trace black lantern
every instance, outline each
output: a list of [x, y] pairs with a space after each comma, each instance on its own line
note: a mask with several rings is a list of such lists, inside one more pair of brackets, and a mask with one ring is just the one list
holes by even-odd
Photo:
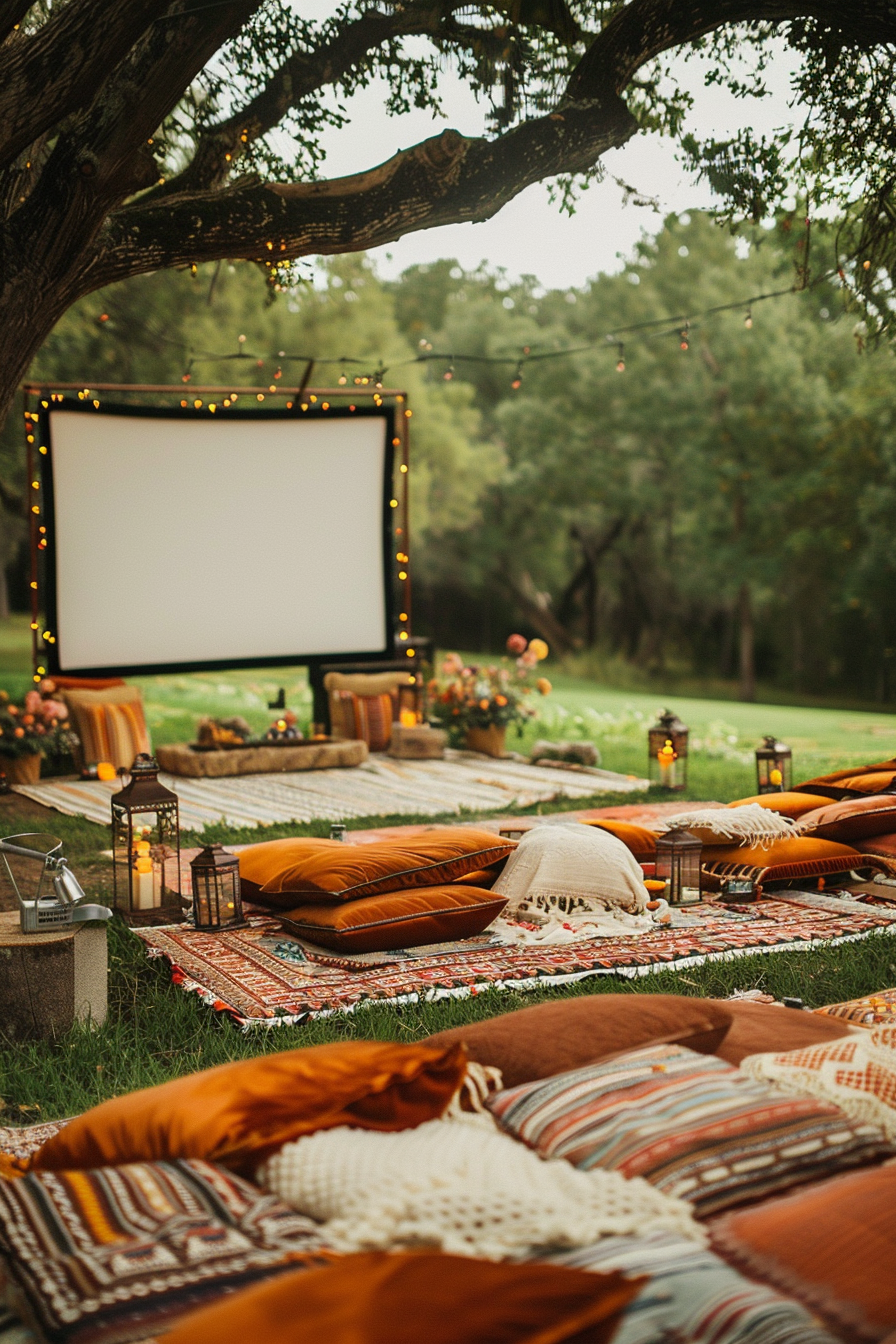
[[190, 863], [194, 922], [197, 930], [218, 931], [242, 927], [246, 924], [242, 908], [238, 856], [227, 851], [219, 844], [212, 844], [205, 847]]
[[702, 841], [685, 829], [674, 829], [658, 837], [656, 847], [655, 878], [667, 881], [666, 897], [672, 906], [689, 905], [700, 901], [700, 884]]
[[117, 906], [126, 897], [128, 911], [156, 908], [164, 904], [166, 893], [180, 896], [179, 808], [176, 794], [158, 782], [159, 765], [152, 756], [141, 753], [135, 759], [131, 769], [129, 783], [111, 798], [113, 853], [114, 901]]
[[648, 730], [648, 777], [651, 782], [665, 789], [678, 791], [686, 789], [688, 744], [689, 729], [673, 712], [666, 710], [659, 717], [658, 722]]
[[422, 672], [416, 671], [408, 674], [407, 684], [398, 687], [398, 711], [397, 720], [403, 727], [414, 727], [423, 722], [424, 718], [424, 681]]
[[777, 741], [774, 735], [766, 735], [762, 746], [756, 749], [757, 793], [762, 794], [790, 791], [792, 771], [792, 753], [790, 748], [781, 742]]

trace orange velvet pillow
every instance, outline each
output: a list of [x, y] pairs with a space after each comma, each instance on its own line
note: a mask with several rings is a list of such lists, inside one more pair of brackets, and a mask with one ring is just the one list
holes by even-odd
[[602, 829], [620, 839], [639, 861], [650, 862], [655, 861], [657, 834], [642, 826], [629, 822], [612, 819], [604, 820], [585, 820], [584, 824]]
[[729, 809], [750, 804], [756, 804], [784, 816], [795, 820], [800, 818], [806, 813], [826, 804], [830, 800], [824, 795], [815, 795], [799, 792], [780, 792], [746, 797], [728, 804]]
[[896, 1167], [888, 1165], [838, 1177], [724, 1217], [711, 1225], [714, 1246], [727, 1260], [751, 1276], [770, 1283], [818, 1313], [839, 1336], [850, 1341], [879, 1340], [886, 1331], [896, 1328], [896, 1276], [893, 1271], [893, 1254], [896, 1243]]
[[398, 890], [449, 883], [462, 876], [504, 860], [515, 849], [515, 842], [489, 832], [469, 827], [443, 827], [405, 838], [392, 838], [367, 844], [348, 844], [337, 841], [298, 839], [271, 841], [249, 847], [240, 853], [240, 876], [249, 882], [247, 893], [251, 900], [283, 909], [295, 907], [300, 896], [303, 903], [334, 904]]
[[311, 1132], [343, 1125], [380, 1130], [406, 1129], [441, 1115], [463, 1079], [467, 1063], [463, 1049], [369, 1041], [351, 1041], [281, 1052], [229, 1063], [109, 1100], [76, 1118], [38, 1150], [29, 1165], [40, 1170], [86, 1169], [144, 1161], [198, 1158], [218, 1163], [248, 1173], [283, 1144]]
[[507, 903], [505, 898], [474, 887], [455, 884], [395, 892], [364, 898], [337, 906], [308, 905], [299, 907], [282, 916], [282, 921], [291, 931], [315, 944], [339, 951], [364, 952], [385, 951], [468, 938], [480, 933], [499, 915]]
[[189, 1315], [166, 1337], [166, 1344], [335, 1344], [557, 1344], [574, 1339], [581, 1344], [609, 1344], [623, 1310], [647, 1282], [644, 1278], [626, 1278], [619, 1272], [601, 1274], [544, 1263], [499, 1263], [427, 1251], [396, 1253], [378, 1251], [344, 1256], [326, 1267], [282, 1274], [272, 1281], [225, 1297], [222, 1302]]
[[846, 843], [892, 832], [896, 827], [896, 795], [884, 794], [829, 803], [803, 815], [800, 821], [800, 832], [842, 843]]
[[806, 781], [794, 786], [797, 791], [814, 793], [831, 798], [837, 801], [850, 793], [859, 794], [882, 792], [892, 790], [896, 781], [896, 757], [888, 760], [862, 766], [854, 766]]
[[896, 869], [896, 831], [883, 835], [879, 835], [869, 839], [856, 841], [856, 848], [863, 854], [870, 854], [887, 860], [890, 873]]
[[863, 868], [887, 869], [884, 861], [861, 854], [851, 847], [811, 836], [785, 837], [764, 848], [760, 846], [735, 845], [703, 847], [702, 866], [706, 872], [719, 876], [748, 876], [758, 883], [816, 877]]

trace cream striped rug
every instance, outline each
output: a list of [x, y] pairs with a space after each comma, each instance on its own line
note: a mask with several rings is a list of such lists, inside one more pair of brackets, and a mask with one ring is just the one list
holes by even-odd
[[[582, 799], [598, 793], [631, 793], [647, 790], [648, 780], [601, 770], [576, 771], [537, 766], [511, 760], [493, 759], [472, 753], [449, 751], [444, 760], [407, 761], [376, 755], [359, 767], [212, 779], [180, 778], [161, 773], [159, 779], [178, 794], [181, 828], [198, 831], [222, 821], [231, 826], [251, 826], [293, 821], [332, 820], [370, 816], [419, 814], [429, 816], [530, 805], [558, 798]], [[15, 791], [44, 806], [101, 823], [110, 821], [110, 797], [119, 788], [118, 782], [49, 780], [33, 785], [16, 785]]]

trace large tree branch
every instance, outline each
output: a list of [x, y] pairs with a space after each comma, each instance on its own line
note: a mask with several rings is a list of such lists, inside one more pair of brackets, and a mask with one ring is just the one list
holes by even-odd
[[342, 79], [375, 49], [398, 36], [435, 33], [438, 29], [443, 7], [439, 0], [424, 0], [398, 7], [390, 14], [372, 9], [347, 24], [320, 47], [312, 51], [296, 51], [282, 64], [259, 93], [234, 115], [206, 129], [202, 135], [192, 160], [182, 172], [152, 192], [153, 197], [207, 190], [224, 185], [231, 173], [244, 145], [258, 139], [279, 124], [288, 112], [311, 94]]
[[566, 95], [572, 100], [595, 95], [607, 86], [621, 92], [641, 66], [663, 52], [703, 36], [725, 25], [750, 22], [784, 22], [799, 17], [815, 17], [845, 32], [855, 40], [869, 46], [896, 42], [896, 2], [889, 0], [815, 0], [630, 0], [602, 30], [574, 71]]
[[78, 294], [85, 293], [132, 274], [219, 258], [240, 258], [268, 261], [367, 249], [395, 240], [403, 234], [444, 224], [488, 219], [529, 184], [560, 173], [583, 171], [607, 150], [625, 143], [638, 127], [622, 101], [611, 94], [604, 102], [581, 105], [524, 123], [495, 140], [469, 139], [451, 130], [398, 154], [372, 171], [329, 181], [282, 185], [250, 182], [221, 191], [128, 206], [112, 214]]
[[171, 0], [117, 0], [98, 21], [96, 0], [74, 0], [52, 17], [37, 33], [8, 44], [0, 56], [0, 165], [8, 163], [62, 118], [92, 102], [110, 74], [131, 49], [145, 28], [170, 8]]

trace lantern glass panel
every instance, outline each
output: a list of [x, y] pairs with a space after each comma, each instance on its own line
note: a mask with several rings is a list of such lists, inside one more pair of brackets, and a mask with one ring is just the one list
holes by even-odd
[[776, 740], [775, 735], [766, 735], [762, 746], [755, 751], [757, 779], [757, 792], [760, 794], [790, 791], [792, 778], [792, 753], [790, 748], [785, 744]]
[[196, 929], [217, 930], [241, 927], [245, 924], [242, 908], [238, 857], [217, 844], [206, 846], [190, 864], [193, 899], [193, 916]]
[[113, 861], [114, 903], [130, 911], [156, 908], [180, 900], [179, 808], [176, 794], [158, 782], [158, 765], [152, 756], [141, 754], [134, 760], [129, 783], [111, 798]]
[[700, 885], [702, 842], [687, 830], [677, 829], [668, 832], [657, 839], [655, 872], [658, 879], [667, 881], [667, 895], [670, 905], [685, 905], [697, 903], [700, 899]]
[[422, 722], [424, 718], [424, 691], [422, 674], [411, 674], [408, 684], [398, 688], [398, 722], [404, 727], [413, 727]]
[[686, 788], [689, 729], [675, 714], [668, 710], [659, 716], [658, 722], [648, 730], [648, 777], [651, 783], [670, 790], [679, 791]]

